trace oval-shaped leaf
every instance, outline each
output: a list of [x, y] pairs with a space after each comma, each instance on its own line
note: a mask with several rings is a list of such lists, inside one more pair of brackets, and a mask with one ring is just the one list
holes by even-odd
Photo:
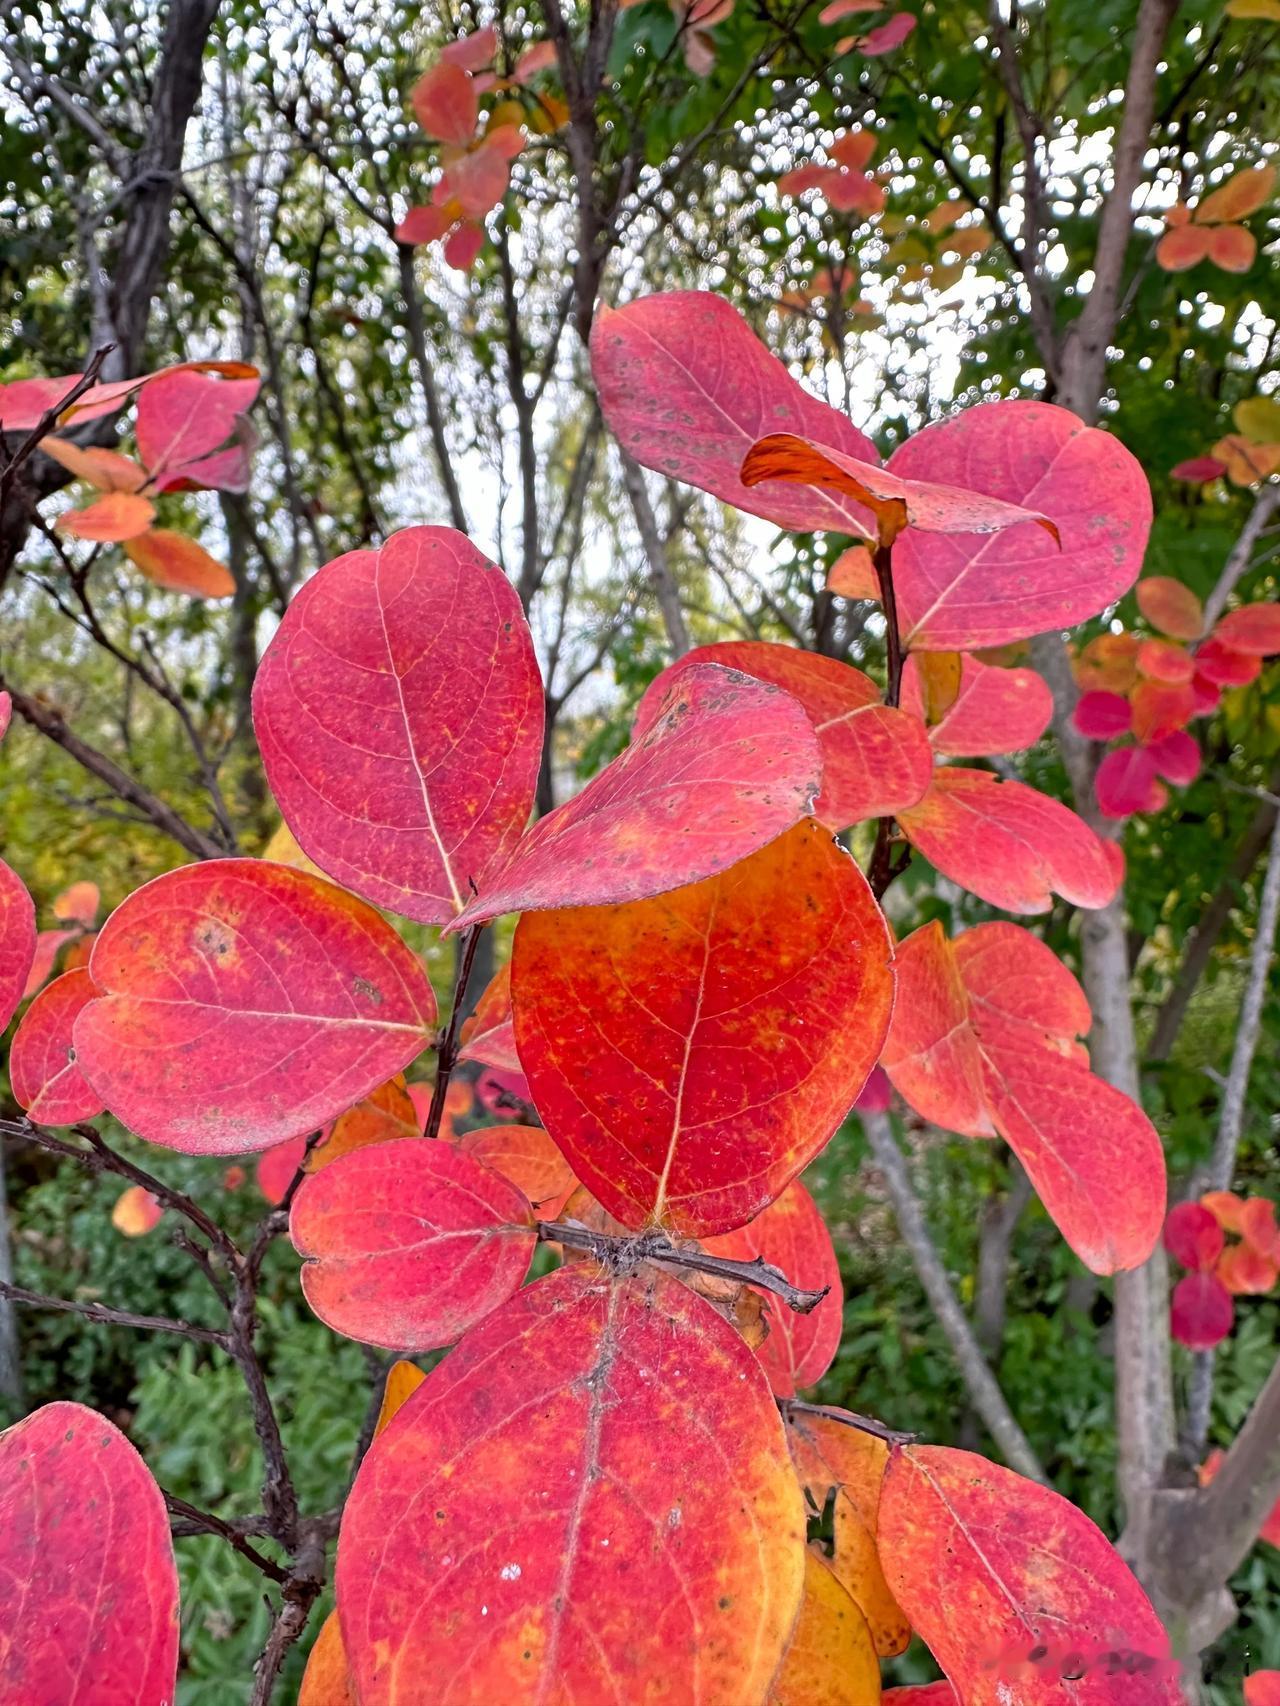
[[289, 1233], [304, 1262], [301, 1285], [311, 1307], [327, 1325], [353, 1339], [413, 1354], [454, 1343], [472, 1325], [507, 1299], [524, 1280], [536, 1241], [529, 1201], [502, 1177], [447, 1143], [417, 1138], [353, 1152], [306, 1180], [293, 1201]]
[[1077, 731], [1087, 739], [1105, 741], [1113, 739], [1129, 732], [1132, 724], [1132, 711], [1128, 698], [1121, 694], [1103, 690], [1088, 690], [1081, 695], [1072, 713], [1072, 722]]
[[294, 597], [258, 671], [253, 694], [254, 722], [272, 791], [301, 848], [335, 880], [377, 904], [423, 922], [442, 923], [454, 916], [508, 854], [528, 822], [541, 754], [544, 698], [530, 634], [515, 591], [500, 570], [456, 530], [421, 526], [394, 534], [379, 551], [352, 552], [329, 563]]
[[135, 434], [140, 457], [162, 491], [169, 482], [161, 477], [176, 474], [226, 443], [235, 434], [239, 418], [252, 406], [260, 388], [259, 378], [231, 380], [187, 369], [162, 375], [142, 389], [137, 406]]
[[37, 936], [34, 902], [21, 879], [4, 861], [0, 860], [0, 1030], [6, 1028], [24, 995], [29, 993], [28, 984], [36, 954]]
[[[1135, 593], [1139, 610], [1155, 629], [1175, 639], [1192, 642], [1202, 635], [1204, 624], [1204, 610], [1200, 598], [1181, 581], [1169, 576], [1148, 576], [1138, 582]], [[1222, 471], [1218, 465], [1212, 478]]]
[[805, 1517], [771, 1394], [751, 1352], [712, 1308], [668, 1275], [611, 1280], [591, 1267], [573, 1266], [525, 1288], [471, 1333], [428, 1377], [366, 1456], [344, 1513], [338, 1548], [337, 1590], [344, 1641], [362, 1706], [421, 1698], [449, 1706], [493, 1706], [494, 1701], [626, 1701], [628, 1706], [744, 1706], [764, 1698], [801, 1602]]
[[866, 1621], [846, 1589], [811, 1547], [806, 1552], [804, 1597], [791, 1641], [768, 1698], [768, 1706], [876, 1706], [881, 1697], [879, 1665]]
[[574, 1171], [613, 1216], [632, 1227], [658, 1220], [692, 1236], [728, 1231], [753, 1219], [821, 1149], [849, 1110], [879, 1054], [893, 1000], [887, 926], [856, 863], [816, 825], [804, 823], [725, 873], [649, 902], [522, 917], [514, 941], [512, 985], [517, 1044], [539, 1114]]
[[1237, 171], [1224, 183], [1205, 196], [1197, 206], [1194, 217], [1198, 223], [1235, 222], [1255, 212], [1269, 201], [1275, 185], [1277, 167], [1269, 162], [1264, 166]]
[[[528, 1200], [542, 1220], [557, 1220], [567, 1200], [577, 1187], [577, 1182], [568, 1164], [547, 1132], [536, 1126], [504, 1124], [481, 1127], [454, 1140], [458, 1149], [511, 1182]], [[798, 1284], [809, 1285], [809, 1281], [799, 1279]]]
[[500, 967], [482, 993], [471, 1015], [465, 1020], [460, 1033], [461, 1046], [458, 1051], [458, 1060], [473, 1060], [514, 1072], [521, 1071], [516, 1051], [510, 993], [510, 961]]
[[89, 1119], [104, 1111], [102, 1099], [78, 1070], [72, 1036], [74, 1021], [83, 1008], [97, 993], [88, 971], [81, 969], [64, 973], [40, 992], [25, 1013], [13, 1039], [9, 1065], [13, 1097], [34, 1121], [48, 1125], [63, 1125]]
[[[950, 756], [969, 757], [1019, 752], [1035, 744], [1048, 726], [1053, 714], [1052, 693], [1041, 676], [1032, 669], [991, 667], [968, 655], [961, 657], [959, 681], [949, 703], [928, 729], [928, 739], [934, 751]], [[921, 660], [914, 656], [906, 658], [901, 685], [902, 708], [923, 718], [926, 696], [921, 689]], [[920, 654], [926, 660], [938, 654]]]
[[120, 542], [132, 539], [146, 532], [155, 516], [155, 507], [151, 500], [141, 494], [124, 491], [112, 491], [84, 507], [63, 511], [55, 524], [58, 532], [81, 539], [98, 542]]
[[264, 1148], [316, 1129], [409, 1064], [428, 1043], [436, 1017], [434, 994], [422, 964], [381, 917], [356, 896], [289, 867], [250, 860], [215, 860], [169, 872], [136, 891], [107, 920], [95, 942], [89, 972], [102, 994], [82, 1010], [73, 1029], [78, 1065], [113, 1114], [141, 1137], [192, 1153], [233, 1153]]
[[1280, 603], [1257, 603], [1240, 607], [1223, 616], [1214, 629], [1215, 638], [1232, 651], [1252, 657], [1265, 657], [1280, 653]]
[[155, 1228], [163, 1216], [164, 1208], [154, 1194], [141, 1185], [133, 1185], [122, 1192], [113, 1206], [111, 1217], [112, 1224], [122, 1235], [132, 1238], [143, 1236]]
[[107, 1700], [130, 1702], [130, 1706], [173, 1706], [178, 1656], [178, 1585], [167, 1512], [160, 1490], [133, 1446], [107, 1418], [76, 1403], [58, 1402], [44, 1406], [0, 1435], [0, 1579], [5, 1585], [5, 1612], [0, 1624], [0, 1699], [15, 1703], [57, 1702], [57, 1706], [99, 1706]]
[[230, 598], [235, 593], [235, 582], [228, 568], [210, 555], [197, 541], [167, 529], [152, 528], [125, 545], [126, 554], [148, 579], [162, 588], [206, 599]]

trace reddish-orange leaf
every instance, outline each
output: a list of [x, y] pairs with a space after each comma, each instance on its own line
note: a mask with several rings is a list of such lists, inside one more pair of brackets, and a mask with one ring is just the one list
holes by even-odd
[[1259, 603], [1242, 606], [1224, 615], [1214, 628], [1214, 637], [1224, 646], [1237, 653], [1252, 657], [1264, 657], [1280, 653], [1280, 603]]
[[793, 1180], [775, 1201], [741, 1229], [706, 1240], [706, 1247], [714, 1253], [747, 1262], [759, 1257], [782, 1270], [793, 1283], [807, 1289], [828, 1291], [821, 1304], [805, 1315], [767, 1298], [769, 1333], [757, 1352], [777, 1396], [794, 1397], [798, 1389], [816, 1383], [827, 1372], [839, 1347], [843, 1321], [843, 1293], [840, 1273], [829, 1231], [810, 1194], [799, 1180]]
[[674, 292], [642, 298], [619, 310], [597, 309], [591, 343], [593, 372], [604, 416], [623, 449], [648, 468], [699, 487], [749, 513], [797, 531], [826, 529], [861, 535], [873, 530], [869, 511], [845, 495], [772, 484], [747, 489], [740, 478], [741, 463], [754, 442], [768, 431], [791, 430], [861, 460], [875, 460], [876, 449], [842, 414], [805, 392], [755, 335], [738, 311], [722, 297], [706, 292]]
[[1133, 733], [1141, 744], [1152, 744], [1185, 727], [1195, 714], [1195, 696], [1190, 682], [1173, 683], [1142, 679], [1130, 694]]
[[542, 41], [533, 44], [521, 52], [516, 61], [513, 76], [515, 82], [522, 85], [528, 83], [539, 72], [557, 65], [557, 54], [554, 42]]
[[255, 1178], [259, 1189], [268, 1202], [274, 1205], [280, 1204], [299, 1169], [307, 1161], [307, 1137], [300, 1136], [271, 1147], [259, 1156], [255, 1170]]
[[1171, 273], [1186, 271], [1197, 265], [1208, 257], [1214, 232], [1202, 226], [1188, 224], [1167, 229], [1158, 242], [1155, 253], [1156, 262], [1161, 269]]
[[1196, 655], [1197, 676], [1195, 681], [1202, 686], [1205, 681], [1214, 686], [1243, 686], [1257, 678], [1261, 671], [1261, 658], [1234, 650], [1213, 634], [1198, 649]]
[[150, 498], [126, 491], [112, 491], [97, 499], [84, 508], [68, 510], [59, 516], [55, 525], [58, 531], [81, 539], [98, 542], [120, 542], [132, 539], [146, 532], [155, 516], [155, 507]]
[[97, 993], [87, 970], [73, 970], [57, 978], [38, 994], [24, 1015], [13, 1039], [9, 1066], [13, 1097], [35, 1122], [48, 1125], [65, 1125], [92, 1118], [103, 1111], [103, 1102], [78, 1069], [72, 1042], [72, 1029], [76, 1016]]
[[1280, 1670], [1256, 1671], [1243, 1679], [1244, 1706], [1280, 1706]]
[[260, 387], [259, 379], [227, 380], [205, 373], [187, 370], [167, 373], [144, 388], [138, 401], [135, 434], [140, 456], [161, 491], [169, 482], [164, 477], [176, 474], [223, 445], [235, 434], [239, 418], [252, 406]]
[[[30, 983], [33, 972], [37, 946], [36, 920], [34, 903], [24, 883], [4, 861], [0, 860], [0, 1031], [7, 1026], [21, 1000], [32, 991]], [[47, 974], [47, 967], [34, 987], [38, 988]]]
[[536, 1107], [571, 1167], [611, 1214], [632, 1227], [658, 1220], [694, 1237], [731, 1230], [754, 1218], [822, 1148], [848, 1111], [880, 1053], [892, 1000], [887, 927], [856, 864], [821, 828], [806, 822], [723, 874], [651, 901], [522, 917], [515, 936], [512, 982], [517, 1042]]
[[423, 1698], [438, 1706], [483, 1706], [536, 1699], [545, 1706], [616, 1700], [631, 1706], [719, 1706], [762, 1699], [780, 1660], [802, 1596], [805, 1517], [774, 1402], [754, 1357], [731, 1326], [693, 1292], [665, 1274], [612, 1280], [587, 1265], [573, 1265], [524, 1289], [480, 1325], [437, 1367], [365, 1458], [345, 1510], [338, 1546], [337, 1591], [344, 1639], [362, 1706]]
[[780, 644], [756, 641], [728, 642], [696, 648], [652, 682], [636, 714], [636, 734], [641, 735], [651, 724], [668, 689], [688, 669], [715, 662], [781, 688], [801, 703], [818, 737], [822, 758], [822, 792], [814, 803], [814, 815], [836, 833], [869, 818], [894, 814], [901, 808], [915, 804], [923, 797], [933, 776], [933, 755], [919, 718], [883, 704], [880, 690], [865, 674], [845, 662]]
[[639, 900], [712, 876], [759, 849], [810, 812], [821, 785], [822, 763], [819, 741], [802, 706], [787, 692], [737, 672], [704, 663], [680, 672], [628, 748], [576, 795], [538, 821], [508, 862], [450, 928], [477, 923], [502, 913]]
[[1194, 659], [1185, 646], [1160, 638], [1143, 638], [1137, 656], [1137, 666], [1140, 674], [1149, 680], [1167, 684], [1190, 683], [1195, 673]]
[[[539, 1127], [506, 1124], [484, 1127], [465, 1134], [455, 1140], [457, 1149], [500, 1174], [518, 1188], [534, 1207], [540, 1220], [558, 1219], [567, 1200], [577, 1187], [577, 1180], [550, 1136]], [[810, 1285], [811, 1281], [800, 1279], [797, 1284]]]
[[338, 1614], [335, 1608], [325, 1620], [310, 1652], [297, 1699], [297, 1706], [358, 1706], [342, 1640]]
[[468, 72], [480, 72], [491, 66], [497, 54], [498, 40], [496, 28], [491, 24], [449, 42], [441, 51], [440, 58], [443, 62], [458, 65]]
[[76, 1403], [46, 1404], [0, 1436], [0, 1579], [5, 1585], [5, 1613], [0, 1625], [0, 1699], [15, 1706], [101, 1706], [128, 1700], [130, 1706], [169, 1706], [174, 1699], [178, 1653], [178, 1585], [168, 1515], [160, 1490], [134, 1447], [107, 1418]]
[[881, 1566], [877, 1537], [881, 1490], [888, 1459], [887, 1445], [841, 1418], [844, 1412], [821, 1415], [790, 1409], [787, 1414], [787, 1437], [796, 1472], [815, 1509], [822, 1511], [834, 1493], [832, 1569], [860, 1609], [869, 1626], [877, 1653], [886, 1658], [902, 1652], [910, 1642], [911, 1626], [890, 1591]]
[[411, 99], [415, 114], [423, 130], [428, 136], [447, 143], [466, 144], [472, 139], [478, 123], [478, 101], [474, 81], [467, 70], [446, 60], [430, 68], [419, 80], [412, 90]]
[[1222, 269], [1234, 273], [1244, 273], [1250, 269], [1257, 255], [1257, 241], [1253, 234], [1242, 226], [1231, 224], [1219, 226], [1207, 232], [1208, 244], [1208, 256], [1213, 263]]
[[1272, 195], [1276, 177], [1276, 165], [1269, 163], [1261, 167], [1237, 171], [1227, 181], [1204, 197], [1195, 209], [1194, 218], [1198, 224], [1234, 222], [1250, 215], [1265, 205]]
[[52, 907], [55, 917], [64, 922], [75, 922], [90, 928], [95, 920], [100, 902], [100, 893], [97, 884], [90, 881], [80, 881], [69, 886], [55, 898]]
[[1054, 892], [1078, 906], [1095, 909], [1108, 904], [1119, 882], [1094, 832], [1065, 805], [1017, 781], [1002, 781], [990, 773], [951, 765], [936, 772], [932, 786], [920, 804], [898, 814], [901, 827], [914, 846], [941, 872], [992, 905], [1028, 915], [1049, 910]]
[[147, 480], [147, 473], [136, 461], [116, 451], [96, 446], [81, 447], [57, 437], [45, 437], [40, 442], [40, 449], [77, 478], [85, 480], [102, 492], [136, 492]]
[[301, 847], [334, 879], [376, 903], [423, 922], [442, 923], [460, 911], [474, 884], [481, 885], [508, 855], [529, 819], [541, 753], [544, 698], [532, 641], [517, 595], [503, 573], [458, 532], [444, 527], [416, 527], [394, 534], [380, 550], [349, 553], [321, 569], [293, 600], [257, 674], [253, 698], [255, 727], [272, 791]]
[[393, 1363], [387, 1374], [383, 1389], [383, 1396], [374, 1432], [374, 1439], [380, 1437], [400, 1410], [426, 1378], [425, 1373], [412, 1362], [401, 1359]]
[[1082, 691], [1096, 690], [1127, 694], [1136, 680], [1136, 657], [1141, 642], [1138, 634], [1125, 632], [1121, 634], [1103, 634], [1088, 643], [1074, 662], [1074, 674]]
[[511, 1007], [510, 982], [510, 961], [500, 967], [478, 1000], [474, 1011], [462, 1026], [459, 1059], [480, 1061], [488, 1065], [518, 1072], [520, 1068], [516, 1052]]
[[141, 1185], [134, 1185], [122, 1192], [113, 1207], [111, 1218], [113, 1226], [126, 1237], [140, 1237], [151, 1231], [159, 1222], [163, 1215], [163, 1207], [154, 1195]]
[[[1033, 745], [1045, 731], [1054, 713], [1052, 695], [1044, 679], [1032, 669], [991, 667], [968, 655], [961, 657], [957, 687], [946, 708], [932, 722], [927, 735], [934, 751], [951, 756], [980, 756], [1021, 751]], [[947, 654], [925, 653], [907, 658], [902, 679], [901, 703], [904, 709], [923, 717], [926, 711], [922, 675], [930, 660]]]
[[[1134, 1575], [1093, 1523], [1059, 1494], [972, 1454], [943, 1447], [910, 1447], [893, 1452], [880, 1508], [880, 1541], [886, 1576], [915, 1626], [967, 1706], [1120, 1706], [1182, 1706], [1183, 1699], [1165, 1633]], [[1116, 1664], [1117, 1652], [1144, 1663]]]
[[356, 896], [288, 867], [249, 860], [216, 860], [172, 871], [137, 890], [108, 919], [96, 941], [89, 970], [103, 996], [87, 1005], [74, 1024], [78, 1065], [113, 1113], [130, 1129], [155, 1142], [194, 1153], [230, 1153], [260, 1149], [315, 1129], [408, 1065], [428, 1043], [436, 1017], [434, 994], [422, 964], [382, 918]]
[[305, 1181], [294, 1200], [289, 1233], [303, 1260], [302, 1285], [309, 1304], [326, 1324], [349, 1337], [401, 1351], [418, 1352], [449, 1345], [514, 1292], [525, 1277], [536, 1240], [529, 1203], [522, 1194], [492, 1170], [447, 1143], [417, 1138], [391, 1146], [379, 1145], [349, 1154]]
[[218, 599], [233, 596], [236, 583], [227, 567], [216, 560], [196, 541], [184, 535], [165, 529], [152, 528], [125, 546], [126, 554], [148, 579], [162, 588], [206, 599]]
[[1239, 1217], [1239, 1229], [1243, 1238], [1262, 1254], [1271, 1254], [1275, 1248], [1277, 1236], [1276, 1204], [1269, 1199], [1254, 1196], [1247, 1199], [1241, 1206]]
[[1199, 1200], [1201, 1204], [1209, 1210], [1224, 1230], [1238, 1233], [1242, 1231], [1244, 1201], [1235, 1193], [1230, 1191], [1211, 1191], [1203, 1194]]
[[1059, 530], [1060, 546], [1042, 527], [1022, 526], [985, 536], [942, 536], [909, 530], [894, 545], [893, 574], [904, 641], [911, 650], [970, 650], [1026, 637], [1094, 615], [1128, 589], [1139, 571], [1151, 523], [1152, 505], [1147, 479], [1135, 458], [1112, 434], [1084, 426], [1070, 411], [1040, 402], [1002, 401], [979, 405], [918, 432], [893, 454], [888, 469], [903, 480], [921, 479], [983, 494], [1049, 517]]
[[1138, 582], [1135, 593], [1139, 610], [1155, 629], [1175, 639], [1192, 642], [1202, 635], [1204, 624], [1203, 606], [1197, 595], [1181, 581], [1169, 576], [1149, 576]]
[[1232, 482], [1244, 487], [1252, 486], [1280, 471], [1280, 443], [1259, 443], [1241, 434], [1230, 434], [1218, 441], [1213, 448], [1214, 458], [1220, 461], [1228, 477]]
[[[35, 944], [21, 998], [33, 995], [46, 981], [64, 944], [79, 939], [79, 932], [74, 929], [57, 929], [39, 932], [35, 937]], [[64, 970], [73, 969], [69, 963], [64, 963]]]
[[318, 1171], [343, 1155], [367, 1146], [420, 1135], [420, 1128], [414, 1104], [401, 1076], [396, 1076], [336, 1118], [313, 1152], [309, 1170]]
[[852, 600], [879, 600], [880, 590], [871, 555], [866, 546], [853, 546], [844, 551], [832, 565], [827, 578], [827, 589], [834, 594]]
[[[120, 381], [95, 384], [64, 412], [62, 421], [73, 420], [78, 424], [116, 412], [134, 392], [167, 373], [187, 370], [219, 373], [229, 378], [241, 379], [258, 377], [258, 369], [240, 362], [198, 361], [176, 364], [148, 375]], [[79, 383], [81, 375], [18, 381], [6, 386], [0, 384], [0, 419], [6, 432], [30, 430]]]
[[1231, 1295], [1266, 1295], [1276, 1284], [1278, 1270], [1276, 1262], [1247, 1243], [1234, 1245], [1224, 1251], [1216, 1266], [1216, 1278]]
[[908, 936], [896, 952], [897, 1002], [882, 1061], [896, 1088], [917, 1112], [947, 1129], [976, 1137], [1001, 1135], [1018, 1154], [1050, 1215], [1077, 1254], [1095, 1273], [1135, 1267], [1149, 1255], [1161, 1233], [1166, 1186], [1163, 1154], [1158, 1137], [1141, 1108], [1092, 1073], [1076, 1037], [1090, 1029], [1091, 1013], [1080, 985], [1046, 945], [1010, 922], [980, 925], [950, 943], [936, 922]]
[[767, 1706], [875, 1706], [881, 1697], [879, 1663], [865, 1619], [847, 1590], [812, 1548], [806, 1550], [804, 1595], [794, 1632], [768, 1698]]

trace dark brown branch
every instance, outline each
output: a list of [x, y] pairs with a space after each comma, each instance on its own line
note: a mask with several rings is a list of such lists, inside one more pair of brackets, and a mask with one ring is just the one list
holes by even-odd
[[75, 1314], [96, 1324], [120, 1326], [138, 1330], [167, 1332], [199, 1342], [215, 1345], [224, 1350], [229, 1349], [229, 1340], [225, 1333], [197, 1326], [174, 1318], [141, 1314], [122, 1310], [95, 1302], [85, 1302], [42, 1294], [0, 1281], [0, 1296], [14, 1303], [30, 1307]]
[[920, 1437], [916, 1433], [896, 1430], [873, 1418], [832, 1406], [807, 1402], [794, 1398], [777, 1400], [778, 1408], [785, 1418], [794, 1415], [809, 1415], [827, 1419], [863, 1432], [892, 1446], [906, 1446]]
[[263, 1574], [279, 1584], [287, 1580], [288, 1572], [278, 1564], [267, 1558], [247, 1541], [242, 1533], [232, 1524], [211, 1513], [205, 1512], [166, 1490], [162, 1489], [165, 1504], [171, 1515], [183, 1519], [181, 1527], [174, 1525], [171, 1530], [177, 1538], [204, 1534], [214, 1535], [223, 1539]]
[[463, 1021], [467, 988], [478, 945], [484, 928], [482, 924], [467, 928], [459, 939], [457, 972], [450, 1018], [439, 1043], [433, 1093], [424, 1132], [424, 1137], [436, 1139], [440, 1130], [449, 1083], [457, 1062], [459, 1032]]

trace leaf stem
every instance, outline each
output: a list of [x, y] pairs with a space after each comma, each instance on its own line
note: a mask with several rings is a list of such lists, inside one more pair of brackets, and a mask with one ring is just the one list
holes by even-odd
[[433, 1139], [439, 1135], [449, 1083], [457, 1062], [459, 1033], [461, 1028], [466, 991], [482, 931], [486, 927], [481, 923], [467, 928], [459, 939], [458, 962], [450, 1018], [439, 1043], [434, 1088], [424, 1132], [425, 1137]]

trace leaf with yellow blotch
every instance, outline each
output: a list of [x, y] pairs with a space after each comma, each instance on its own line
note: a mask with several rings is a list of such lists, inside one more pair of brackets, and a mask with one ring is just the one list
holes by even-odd
[[942, 1447], [910, 1446], [893, 1452], [880, 1506], [880, 1542], [887, 1578], [921, 1636], [967, 1706], [1069, 1706], [1182, 1706], [1183, 1696], [1165, 1632], [1137, 1580], [1094, 1524], [1059, 1494], [970, 1453]]
[[[343, 1644], [338, 1613], [336, 1609], [326, 1617], [311, 1649], [297, 1699], [297, 1706], [358, 1706]], [[397, 1363], [396, 1367], [411, 1366]]]
[[[318, 1128], [407, 1066], [431, 1041], [437, 1015], [431, 983], [417, 957], [374, 910], [354, 895], [284, 866], [228, 858], [169, 871], [135, 892], [107, 919], [94, 946], [89, 971], [102, 994], [81, 1011], [73, 1028], [78, 1065], [113, 1114], [141, 1137], [190, 1153], [221, 1154], [263, 1149]], [[283, 965], [290, 967], [287, 991], [279, 978]]]
[[609, 1211], [634, 1228], [656, 1220], [692, 1237], [728, 1231], [756, 1216], [823, 1147], [854, 1101], [878, 1056], [892, 1000], [887, 926], [855, 861], [817, 825], [805, 822], [719, 875], [647, 902], [522, 916], [514, 939], [512, 987], [518, 1050], [541, 1118], [575, 1173]]
[[425, 1372], [408, 1360], [399, 1359], [390, 1366], [385, 1379], [382, 1400], [374, 1432], [375, 1439], [381, 1435], [399, 1411], [426, 1378]]
[[776, 1671], [802, 1599], [805, 1515], [774, 1402], [754, 1356], [714, 1310], [671, 1276], [656, 1272], [615, 1279], [581, 1263], [527, 1286], [485, 1320], [435, 1369], [363, 1461], [342, 1518], [335, 1580], [344, 1640], [362, 1706], [384, 1706], [413, 1697], [469, 1706], [537, 1699], [549, 1705], [617, 1698], [632, 1706], [681, 1706], [762, 1699]]
[[417, 1353], [451, 1344], [510, 1295], [523, 1282], [536, 1241], [530, 1204], [508, 1181], [453, 1146], [431, 1139], [415, 1138], [393, 1146], [377, 1145], [348, 1154], [305, 1181], [291, 1205], [290, 1236], [303, 1261], [302, 1288], [311, 1308], [331, 1328], [361, 1342]]
[[850, 1594], [811, 1547], [806, 1554], [804, 1596], [791, 1641], [768, 1697], [767, 1706], [875, 1706], [881, 1697], [879, 1664], [867, 1623]]
[[228, 569], [209, 554], [197, 541], [167, 529], [152, 528], [124, 545], [126, 554], [148, 579], [161, 588], [205, 599], [219, 599], [233, 596], [236, 583]]
[[814, 1510], [821, 1513], [834, 1493], [832, 1570], [860, 1609], [870, 1629], [876, 1652], [886, 1658], [902, 1652], [910, 1642], [911, 1627], [888, 1587], [881, 1567], [877, 1539], [879, 1502], [889, 1453], [884, 1442], [839, 1419], [840, 1412], [822, 1416], [787, 1408], [785, 1430], [795, 1469]]
[[74, 1019], [97, 992], [87, 970], [66, 971], [40, 991], [25, 1012], [13, 1038], [9, 1066], [13, 1097], [34, 1121], [47, 1125], [69, 1125], [92, 1118], [103, 1112], [103, 1102], [78, 1069], [72, 1039]]
[[128, 1237], [140, 1237], [151, 1231], [159, 1222], [163, 1215], [163, 1207], [153, 1194], [140, 1184], [127, 1188], [119, 1197], [113, 1207], [111, 1221], [116, 1230]]
[[509, 1180], [525, 1195], [543, 1220], [558, 1220], [568, 1198], [578, 1186], [570, 1167], [547, 1132], [536, 1126], [506, 1124], [478, 1128], [454, 1140], [458, 1148]]
[[123, 490], [112, 490], [83, 508], [67, 510], [58, 517], [55, 526], [57, 531], [86, 541], [118, 543], [134, 539], [148, 530], [155, 516], [155, 507], [150, 499], [140, 494]]
[[[944, 653], [918, 653], [907, 657], [901, 683], [902, 708], [925, 717], [932, 750], [949, 756], [970, 757], [1019, 752], [1034, 745], [1047, 728], [1053, 713], [1053, 697], [1045, 680], [1033, 669], [991, 667], [968, 655]], [[944, 680], [938, 677], [939, 665], [948, 666]]]

